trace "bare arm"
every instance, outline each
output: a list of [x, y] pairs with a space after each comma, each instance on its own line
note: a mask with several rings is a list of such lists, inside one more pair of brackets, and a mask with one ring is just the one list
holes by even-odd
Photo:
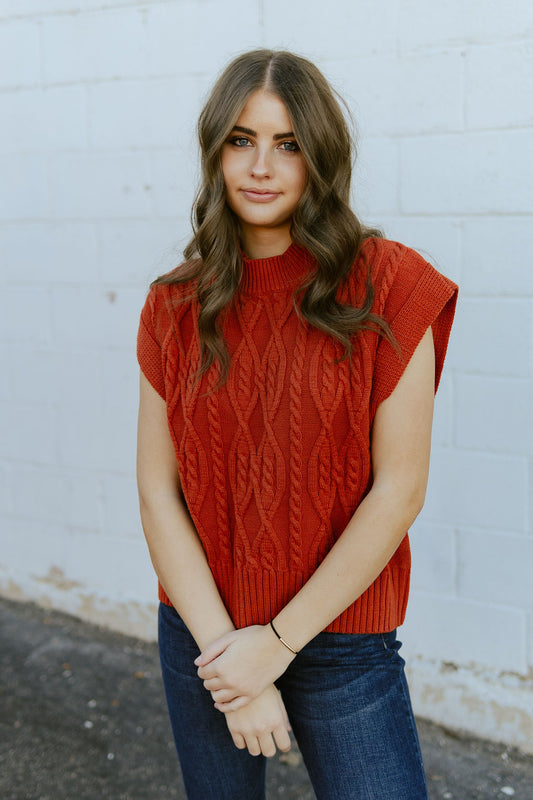
[[200, 648], [206, 647], [213, 640], [234, 629], [231, 619], [221, 599], [200, 541], [180, 492], [180, 482], [175, 452], [168, 428], [165, 403], [141, 372], [138, 430], [137, 474], [141, 519], [154, 569], [168, 597], [184, 621]]
[[[434, 390], [435, 359], [432, 332], [428, 329], [392, 394], [377, 409], [372, 432], [373, 487], [356, 511], [340, 537], [314, 574], [274, 620], [277, 631], [295, 650], [299, 650], [332, 621], [367, 589], [387, 564], [423, 505], [428, 477]], [[293, 656], [276, 638], [268, 626], [254, 626], [224, 637], [202, 653], [199, 672], [222, 710], [243, 706], [264, 682], [275, 680], [286, 668]]]
[[[154, 569], [171, 602], [184, 621], [200, 648], [204, 648], [223, 634], [235, 630], [232, 621], [221, 599], [199, 538], [186, 508], [180, 489], [180, 481], [174, 449], [168, 427], [165, 403], [141, 372], [138, 435], [137, 472], [141, 518]], [[289, 726], [285, 708], [276, 688], [270, 683], [246, 708], [226, 714], [226, 720], [234, 742], [239, 749], [246, 748], [253, 754], [275, 755], [276, 745], [283, 750], [290, 750]]]

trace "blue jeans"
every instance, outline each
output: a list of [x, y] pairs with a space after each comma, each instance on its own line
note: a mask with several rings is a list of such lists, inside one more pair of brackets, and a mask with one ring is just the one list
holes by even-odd
[[[277, 683], [285, 704], [290, 721], [318, 800], [428, 800], [421, 754], [404, 671], [404, 661], [398, 652], [401, 645], [394, 632], [383, 634], [343, 634], [321, 633], [303, 648]], [[265, 800], [265, 758], [236, 748], [227, 729], [224, 715], [213, 707], [211, 697], [198, 677], [193, 663], [200, 651], [175, 609], [161, 604], [159, 614], [159, 645], [163, 677], [171, 723], [189, 800]]]

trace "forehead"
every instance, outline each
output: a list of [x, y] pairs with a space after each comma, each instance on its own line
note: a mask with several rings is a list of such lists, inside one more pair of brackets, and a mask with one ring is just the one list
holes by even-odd
[[236, 124], [256, 131], [263, 134], [272, 134], [291, 131], [291, 121], [285, 105], [277, 95], [265, 90], [258, 90], [251, 95], [238, 118]]

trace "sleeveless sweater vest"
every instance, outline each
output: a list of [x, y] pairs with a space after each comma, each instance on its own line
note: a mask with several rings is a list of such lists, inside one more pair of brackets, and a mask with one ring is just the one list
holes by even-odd
[[[457, 287], [411, 249], [387, 240], [367, 239], [362, 246], [347, 281], [338, 289], [337, 300], [359, 307], [364, 297], [366, 272], [369, 266], [375, 291], [373, 311], [387, 320], [402, 351], [398, 354], [385, 339], [370, 329], [353, 336], [353, 355], [337, 364], [345, 349], [337, 340], [304, 321], [295, 310], [293, 293], [315, 266], [310, 254], [293, 243], [283, 255], [265, 259], [243, 259], [243, 278], [222, 325], [231, 360], [228, 381], [214, 393], [219, 376], [218, 364], [213, 364], [197, 385], [192, 380], [201, 358], [197, 324], [199, 306], [191, 283], [152, 287], [142, 311], [138, 337], [138, 361], [148, 380], [166, 401], [169, 427], [173, 439], [184, 498], [222, 597], [236, 627], [267, 623], [298, 592], [334, 544], [372, 485], [370, 438], [373, 419], [378, 405], [391, 394], [428, 326], [432, 326], [436, 360], [436, 391], [442, 370], [457, 297]], [[369, 589], [327, 627], [328, 631], [354, 633], [386, 632], [403, 623], [409, 591], [410, 553], [407, 533], [398, 549]], [[170, 602], [160, 585], [160, 601]]]

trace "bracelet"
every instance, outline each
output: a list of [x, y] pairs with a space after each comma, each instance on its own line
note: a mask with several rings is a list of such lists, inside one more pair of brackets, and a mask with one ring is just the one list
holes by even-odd
[[277, 637], [280, 641], [289, 651], [295, 655], [298, 655], [299, 651], [297, 651], [282, 638], [279, 634], [274, 626], [272, 619], [270, 622], [270, 626]]

